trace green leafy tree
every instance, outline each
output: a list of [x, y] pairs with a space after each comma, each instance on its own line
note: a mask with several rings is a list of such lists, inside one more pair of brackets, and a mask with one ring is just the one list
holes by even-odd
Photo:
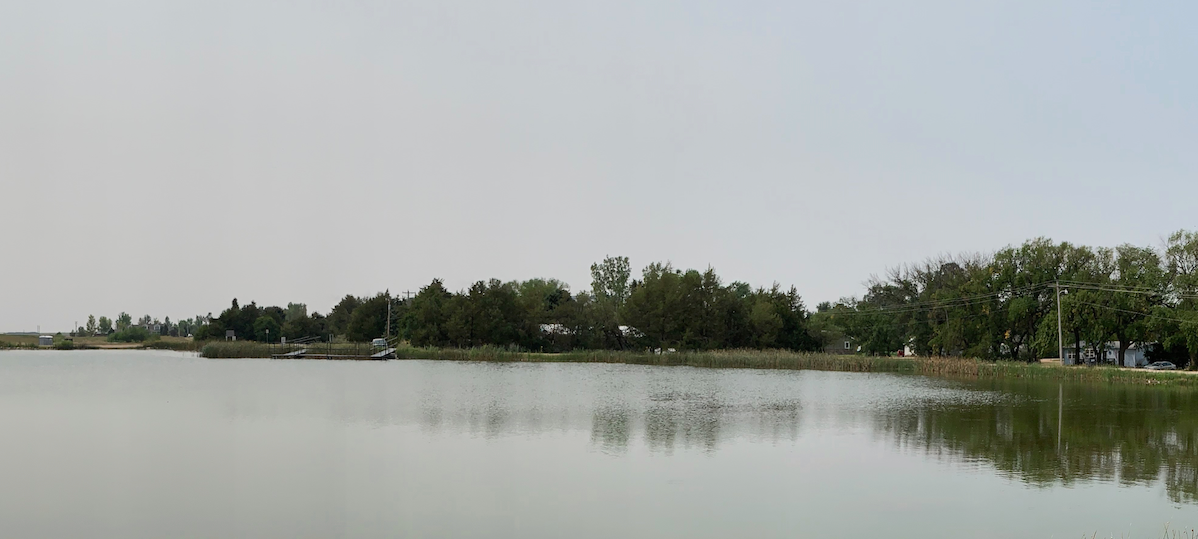
[[592, 294], [595, 301], [600, 303], [607, 302], [613, 303], [618, 309], [630, 295], [630, 279], [631, 273], [628, 257], [615, 257], [607, 256], [601, 263], [592, 264], [591, 268], [592, 282]]
[[193, 333], [194, 323], [192, 319], [183, 319], [178, 321], [176, 325], [177, 330], [176, 335], [177, 336], [185, 337]]
[[563, 324], [570, 309], [574, 307], [576, 302], [570, 293], [568, 285], [555, 279], [538, 278], [513, 284], [517, 293], [517, 301], [529, 328], [525, 345], [532, 349], [558, 351], [567, 349], [575, 343]]
[[405, 322], [412, 344], [416, 346], [444, 346], [450, 343], [447, 329], [449, 314], [449, 303], [454, 296], [444, 288], [443, 283], [440, 279], [434, 279], [429, 285], [422, 288], [412, 300], [405, 317]]
[[86, 325], [84, 328], [84, 334], [90, 336], [95, 335], [97, 331], [97, 324], [96, 319], [94, 315], [89, 315]]
[[798, 351], [815, 351], [818, 347], [818, 341], [811, 337], [807, 330], [807, 313], [801, 298], [795, 287], [783, 291], [776, 282], [771, 288], [759, 290], [754, 296], [753, 316], [755, 327], [758, 320], [762, 320], [762, 332], [758, 336], [760, 348], [781, 348]]
[[996, 328], [1002, 330], [1001, 338], [995, 339], [1000, 345], [997, 355], [1015, 360], [1036, 361], [1040, 353], [1038, 344], [1042, 345], [1043, 341], [1037, 341], [1040, 326], [1049, 314], [1055, 311], [1055, 291], [1046, 286], [1059, 280], [1064, 266], [1063, 249], [1043, 237], [1023, 243], [1019, 248], [1009, 248], [1001, 250], [995, 256], [994, 292], [998, 294], [993, 319]]
[[360, 303], [352, 312], [346, 331], [346, 337], [351, 341], [364, 342], [383, 337], [387, 326], [388, 306], [391, 302], [391, 297], [389, 293], [383, 293]]
[[362, 304], [362, 300], [352, 295], [346, 295], [332, 310], [327, 318], [328, 331], [336, 335], [345, 335], [348, 328], [354, 310]]
[[556, 310], [565, 302], [572, 298], [568, 285], [555, 279], [549, 279], [537, 278], [515, 284], [519, 303], [528, 319], [537, 324], [550, 324], [558, 321], [555, 315]]
[[642, 334], [641, 342], [651, 348], [666, 348], [681, 345], [683, 330], [681, 297], [682, 283], [682, 273], [674, 269], [670, 263], [652, 263], [642, 271], [642, 280], [635, 282], [621, 312], [621, 318]]
[[281, 328], [275, 317], [265, 314], [260, 314], [253, 324], [254, 338], [260, 342], [273, 342], [280, 339], [282, 335]]
[[601, 348], [603, 341], [603, 333], [598, 330], [600, 323], [595, 317], [596, 312], [594, 300], [589, 292], [584, 291], [572, 297], [566, 298], [557, 305], [553, 312], [554, 319], [561, 327], [546, 337], [552, 347], [560, 351], [576, 349]]
[[593, 330], [600, 340], [600, 346], [607, 348], [624, 348], [625, 344], [624, 334], [620, 328], [621, 321], [618, 315], [632, 292], [631, 274], [628, 257], [608, 257], [601, 262], [591, 265], [592, 284], [591, 289]]
[[307, 307], [306, 304], [300, 303], [288, 303], [285, 310], [286, 312], [284, 322], [308, 317]]
[[269, 312], [257, 306], [254, 301], [247, 305], [241, 306], [235, 297], [231, 303], [230, 307], [223, 311], [220, 316], [208, 324], [208, 329], [204, 331], [204, 337], [221, 339], [225, 338], [225, 330], [233, 330], [235, 338], [254, 340], [258, 336], [255, 328], [258, 318], [264, 315], [270, 316], [278, 326], [278, 319]]
[[116, 329], [118, 332], [126, 329], [132, 326], [132, 320], [131, 316], [127, 313], [121, 312], [118, 316], [116, 320]]
[[1173, 305], [1167, 306], [1158, 306], [1153, 320], [1157, 334], [1162, 336], [1162, 343], [1169, 347], [1185, 349], [1188, 357], [1188, 365], [1191, 370], [1198, 365], [1198, 233], [1181, 230], [1171, 235], [1167, 240], [1163, 264], [1167, 273], [1168, 285], [1168, 297]]
[[460, 347], [491, 345], [503, 346], [516, 345], [528, 347], [534, 335], [539, 332], [532, 327], [519, 303], [515, 285], [492, 279], [486, 282], [478, 281], [466, 293], [454, 295], [447, 305], [446, 333], [451, 343]]
[[129, 327], [111, 334], [108, 336], [107, 340], [113, 342], [120, 342], [124, 343], [137, 342], [144, 342], [150, 338], [150, 332], [145, 328], [141, 326], [129, 326]]
[[1125, 364], [1126, 351], [1133, 343], [1146, 343], [1154, 336], [1148, 315], [1158, 306], [1163, 305], [1166, 283], [1165, 272], [1158, 254], [1152, 249], [1124, 245], [1117, 248], [1116, 273], [1113, 284], [1127, 292], [1113, 293], [1111, 297], [1113, 306], [1110, 316], [1114, 319], [1114, 334], [1119, 344], [1117, 355], [1118, 364]]
[[112, 332], [113, 328], [112, 321], [105, 316], [99, 317], [97, 325], [98, 331], [101, 335], [106, 335]]

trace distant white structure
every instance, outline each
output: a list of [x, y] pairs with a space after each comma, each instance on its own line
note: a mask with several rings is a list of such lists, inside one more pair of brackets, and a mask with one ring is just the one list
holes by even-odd
[[[1119, 345], [1117, 341], [1104, 343], [1101, 357], [1097, 356], [1091, 346], [1083, 341], [1081, 345], [1081, 355], [1080, 359], [1076, 356], [1074, 348], [1066, 342], [1065, 351], [1065, 356], [1063, 364], [1068, 365], [1096, 363], [1100, 364], [1117, 362]], [[1132, 343], [1125, 352], [1124, 367], [1141, 367], [1147, 364], [1146, 351], [1147, 346], [1136, 343]]]
[[545, 334], [554, 335], [568, 335], [573, 334], [573, 331], [561, 324], [553, 323], [555, 324], [540, 324], [540, 331]]
[[41, 335], [38, 339], [39, 346], [53, 346], [53, 336], [47, 335]]
[[624, 337], [639, 338], [646, 336], [642, 332], [635, 328], [628, 326], [618, 326], [618, 328]]

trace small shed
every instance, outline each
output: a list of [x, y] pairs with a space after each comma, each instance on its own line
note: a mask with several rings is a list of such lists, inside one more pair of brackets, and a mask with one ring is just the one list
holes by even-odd
[[38, 342], [39, 346], [53, 346], [54, 342], [53, 341], [53, 336], [49, 335], [40, 335], [38, 338]]

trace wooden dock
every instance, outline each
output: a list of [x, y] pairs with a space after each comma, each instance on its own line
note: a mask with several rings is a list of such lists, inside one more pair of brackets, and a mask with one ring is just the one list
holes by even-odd
[[376, 357], [372, 355], [365, 356], [361, 355], [330, 354], [320, 353], [308, 353], [300, 355], [293, 355], [287, 354], [273, 355], [271, 359], [287, 359], [310, 360], [362, 360], [366, 361], [373, 360], [383, 360], [396, 359], [393, 357]]
[[385, 360], [396, 359], [394, 346], [378, 350], [368, 349], [351, 353], [333, 353], [341, 350], [329, 350], [321, 351], [319, 347], [297, 349], [286, 353], [272, 354], [271, 359], [319, 360]]

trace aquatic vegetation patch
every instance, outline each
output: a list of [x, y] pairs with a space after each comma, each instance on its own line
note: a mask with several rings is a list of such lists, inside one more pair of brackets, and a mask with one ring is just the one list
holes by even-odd
[[[736, 350], [688, 351], [661, 354], [642, 351], [585, 350], [557, 353], [532, 352], [516, 347], [487, 346], [468, 348], [415, 347], [402, 345], [395, 349], [395, 359], [504, 362], [558, 362], [601, 363], [708, 368], [809, 370], [852, 372], [903, 373], [962, 379], [1023, 379], [1102, 383], [1127, 383], [1149, 385], [1198, 386], [1198, 377], [1184, 372], [1167, 372], [1107, 367], [1064, 366], [1048, 364], [942, 357], [910, 357], [847, 355], [797, 352], [782, 350]], [[279, 347], [257, 342], [209, 342], [200, 349], [201, 356], [209, 358], [268, 358], [281, 352]], [[319, 343], [312, 346], [313, 352], [337, 354], [362, 353], [362, 345], [353, 343]]]

